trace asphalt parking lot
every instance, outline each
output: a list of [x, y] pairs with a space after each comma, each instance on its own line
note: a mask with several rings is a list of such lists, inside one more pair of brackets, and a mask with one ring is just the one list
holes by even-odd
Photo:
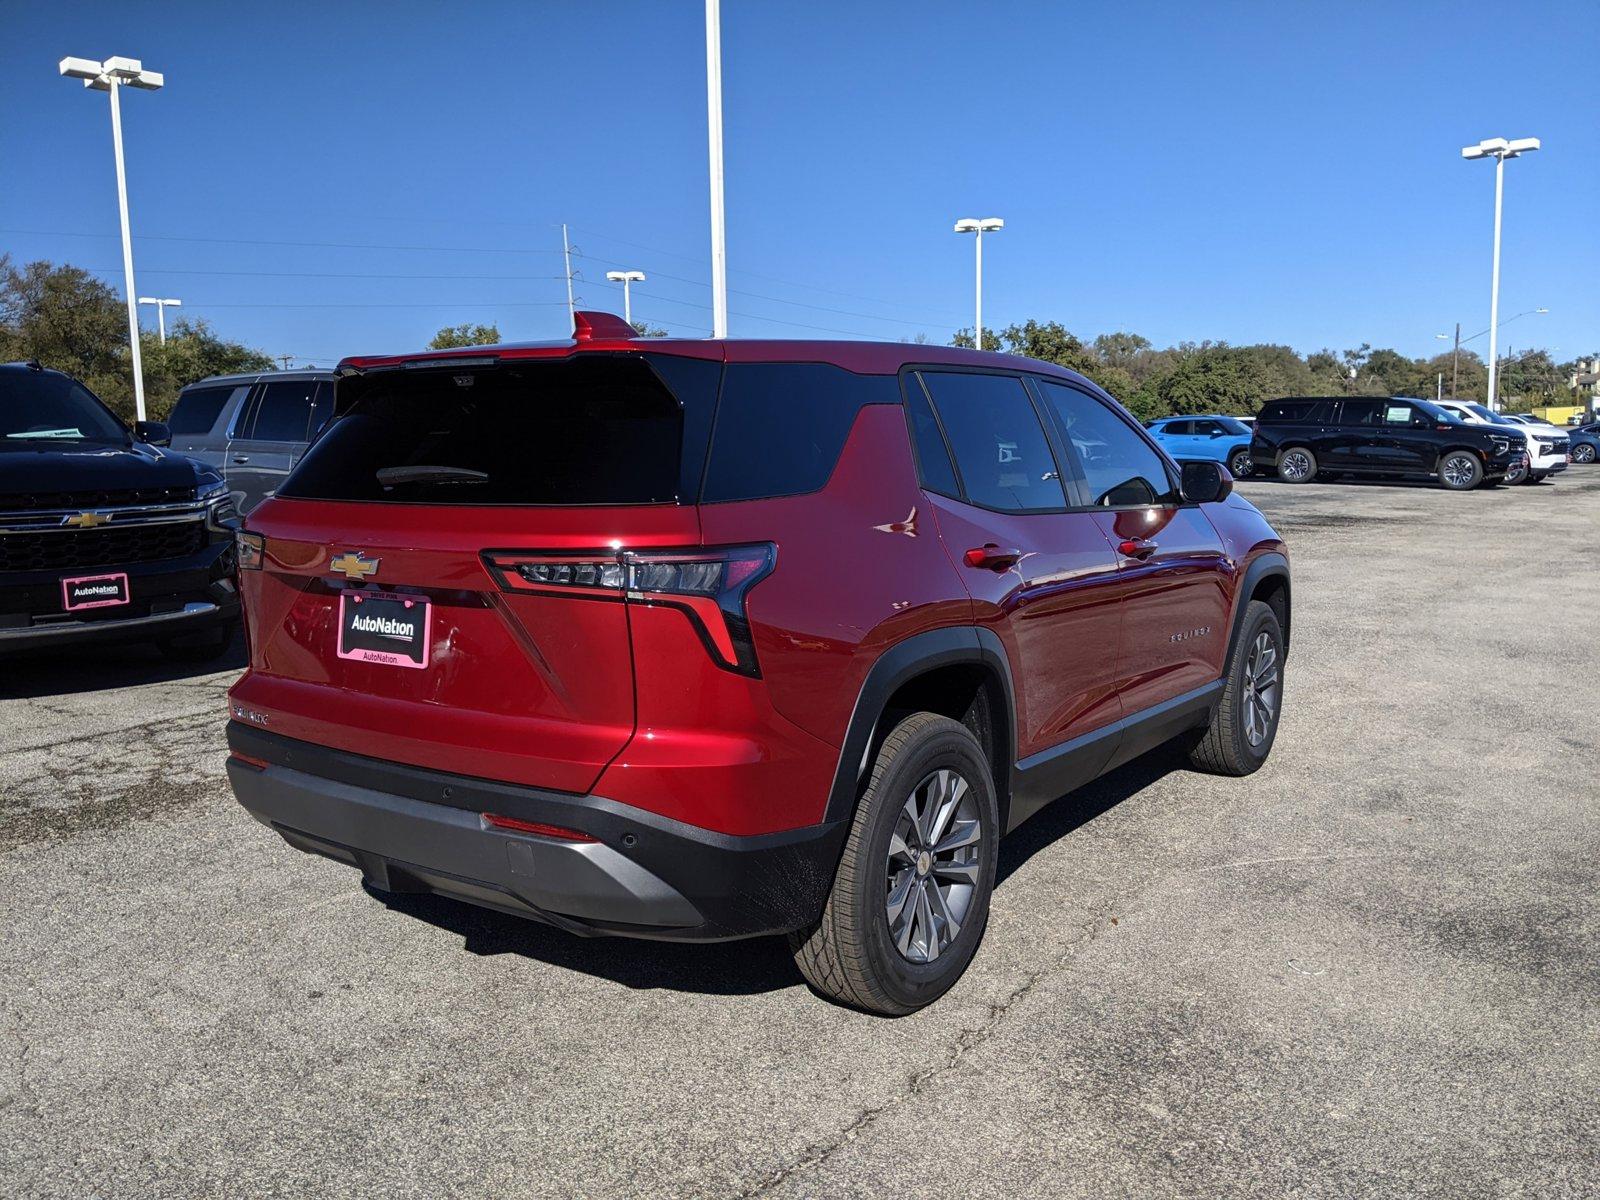
[[0, 1187], [5, 1196], [477, 1195], [1574, 1196], [1600, 1193], [1600, 767], [1600, 468], [1577, 468], [1555, 484], [1456, 495], [1423, 486], [1241, 484], [1291, 543], [1296, 603], [1283, 726], [1268, 767], [1245, 781], [1201, 777], [1151, 755], [1050, 809], [1007, 842], [988, 936], [965, 980], [933, 1009], [893, 1022], [834, 1008], [807, 992], [778, 942], [694, 947], [588, 940], [428, 897], [375, 898], [346, 867], [296, 853], [236, 808], [223, 779], [223, 692], [238, 669], [188, 674], [139, 649], [0, 665]]

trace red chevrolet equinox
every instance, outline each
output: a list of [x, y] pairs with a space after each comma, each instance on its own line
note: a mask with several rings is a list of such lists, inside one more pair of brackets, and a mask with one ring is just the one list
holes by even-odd
[[639, 339], [615, 316], [579, 313], [571, 341], [345, 360], [338, 369], [334, 419], [274, 495], [251, 513], [238, 545], [251, 665], [230, 693], [229, 778], [241, 804], [295, 847], [354, 865], [377, 890], [433, 892], [583, 933], [702, 941], [784, 933], [805, 978], [821, 993], [866, 1010], [901, 1015], [935, 1000], [961, 976], [985, 932], [1001, 836], [1058, 797], [1168, 740], [1181, 739], [1199, 769], [1244, 776], [1265, 762], [1281, 715], [1291, 585], [1284, 544], [1216, 462], [1172, 462], [1112, 398], [1078, 374], [1030, 359], [909, 344]]

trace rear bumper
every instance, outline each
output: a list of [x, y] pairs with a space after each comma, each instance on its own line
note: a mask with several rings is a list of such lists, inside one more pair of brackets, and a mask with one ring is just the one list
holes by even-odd
[[[758, 837], [736, 837], [685, 825], [600, 797], [551, 792], [404, 766], [288, 739], [233, 720], [227, 729], [230, 749], [266, 764], [263, 768], [230, 756], [227, 775], [241, 805], [296, 848], [357, 866], [371, 884], [383, 890], [430, 892], [542, 921], [573, 932], [706, 942], [785, 932], [811, 924], [821, 912], [847, 832], [844, 821]], [[576, 842], [492, 828], [482, 819], [485, 812], [576, 830], [597, 840]]]

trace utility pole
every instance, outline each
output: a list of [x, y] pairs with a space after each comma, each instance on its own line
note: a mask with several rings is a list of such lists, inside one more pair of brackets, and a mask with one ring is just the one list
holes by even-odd
[[293, 356], [288, 354], [277, 356], [281, 364], [281, 369], [285, 371], [289, 371]]
[[571, 261], [571, 250], [567, 224], [563, 222], [562, 227], [568, 308], [569, 308], [569, 322], [572, 330], [576, 330], [575, 317], [575, 309], [573, 287], [573, 277]]
[[1461, 341], [1460, 332], [1460, 321], [1455, 323], [1455, 339], [1452, 363], [1452, 399], [1459, 399], [1459, 389], [1458, 385], [1459, 375], [1459, 353]]

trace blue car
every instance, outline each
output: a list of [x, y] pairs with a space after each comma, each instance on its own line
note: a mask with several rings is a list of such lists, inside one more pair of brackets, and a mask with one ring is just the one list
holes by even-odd
[[1600, 422], [1579, 426], [1571, 427], [1566, 430], [1570, 440], [1570, 455], [1573, 462], [1591, 464], [1600, 459]]
[[1147, 424], [1148, 431], [1174, 459], [1206, 459], [1224, 463], [1236, 478], [1248, 477], [1253, 471], [1249, 450], [1253, 430], [1243, 422], [1230, 416], [1211, 415], [1161, 418]]

